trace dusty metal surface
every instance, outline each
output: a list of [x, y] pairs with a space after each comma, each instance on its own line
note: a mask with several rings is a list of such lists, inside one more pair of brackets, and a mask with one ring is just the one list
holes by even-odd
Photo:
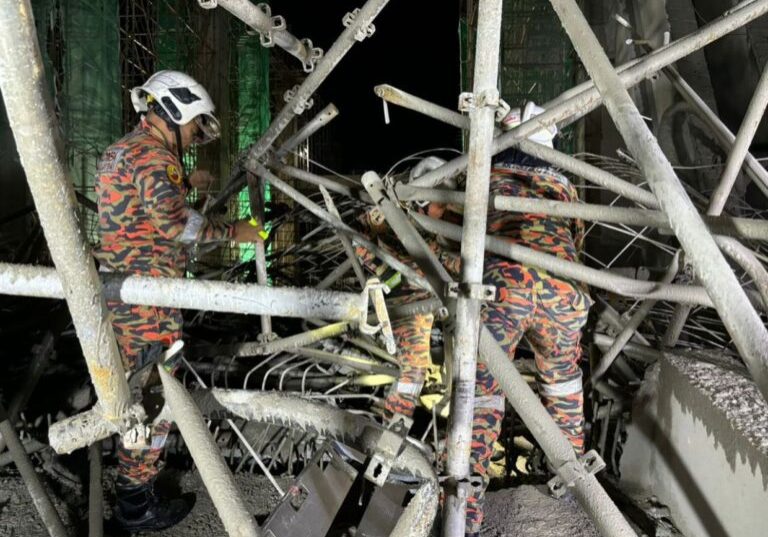
[[[671, 64], [768, 12], [768, 0], [746, 1], [693, 33], [613, 69], [573, 0], [551, 0], [593, 79], [552, 100], [541, 115], [502, 135], [495, 127], [501, 0], [480, 0], [474, 95], [462, 95], [463, 115], [386, 85], [374, 89], [381, 98], [468, 131], [468, 152], [404, 185], [394, 176], [370, 172], [361, 179], [324, 176], [288, 164], [286, 156], [339, 113], [331, 104], [278, 148], [274, 144], [292, 121], [309, 107], [313, 93], [355, 43], [373, 35], [373, 21], [388, 1], [371, 0], [344, 19], [346, 28], [322, 60], [307, 42], [300, 42], [259, 6], [220, 0], [217, 4], [234, 12], [315, 70], [287, 98], [287, 102], [212, 206], [223, 204], [242, 184], [246, 174], [256, 174], [295, 204], [285, 221], [298, 215], [315, 226], [302, 240], [277, 254], [259, 250], [256, 274], [261, 285], [105, 275], [101, 282], [77, 232], [70, 188], [57, 155], [52, 126], [44, 106], [25, 106], [22, 95], [41, 94], [41, 68], [27, 1], [7, 10], [0, 24], [25, 34], [16, 41], [11, 31], [0, 40], [3, 56], [0, 83], [57, 269], [0, 264], [0, 293], [67, 299], [100, 403], [51, 427], [50, 442], [59, 452], [67, 452], [123, 430], [142, 418], [140, 407], [126, 413], [129, 401], [103, 298], [129, 303], [200, 310], [199, 319], [211, 312], [263, 315], [262, 336], [281, 333], [282, 338], [245, 343], [243, 338], [201, 347], [176, 381], [162, 371], [167, 400], [228, 534], [257, 536], [261, 533], [231, 471], [257, 465], [279, 493], [283, 492], [272, 471], [291, 473], [295, 465], [312, 461], [326, 437], [355, 448], [368, 457], [362, 462], [339, 447], [345, 462], [362, 470], [384, 460], [387, 472], [373, 483], [406, 482], [412, 497], [388, 528], [393, 536], [428, 535], [435, 520], [440, 492], [436, 472], [447, 460], [443, 535], [463, 535], [474, 390], [474, 370], [479, 348], [518, 414], [558, 475], [552, 488], [569, 489], [603, 535], [635, 535], [594, 475], [603, 461], [617, 470], [621, 449], [621, 420], [647, 366], [661, 356], [655, 346], [659, 324], [669, 328], [662, 341], [673, 346], [683, 334], [688, 343], [731, 347], [730, 333], [764, 396], [767, 391], [768, 335], [754, 306], [765, 310], [768, 298], [768, 273], [763, 266], [768, 225], [761, 218], [721, 214], [736, 173], [744, 166], [762, 187], [766, 171], [747, 151], [768, 94], [761, 83], [743, 128], [735, 137], [690, 90]], [[595, 451], [579, 460], [520, 373], [479, 323], [480, 301], [489, 291], [481, 286], [484, 251], [589, 284], [600, 294], [600, 313], [593, 340], [606, 358], [594, 375]], [[719, 192], [708, 196], [680, 182], [626, 90], [664, 69], [687, 100], [695, 103], [730, 155]], [[434, 406], [427, 430], [405, 439], [382, 426], [382, 395], [399, 374], [390, 320], [420, 312], [438, 313], [434, 335], [446, 361], [429, 395], [452, 400], [449, 426], [445, 427]], [[485, 234], [487, 209], [595, 220], [589, 231], [608, 228], [625, 242], [608, 262], [588, 251], [589, 265], [570, 262]], [[627, 205], [571, 204], [516, 198], [488, 198], [488, 179], [492, 155], [514, 146], [558, 167]], [[543, 126], [570, 124], [602, 104], [607, 106], [633, 155], [620, 161], [564, 154], [526, 140]], [[748, 440], [750, 456], [765, 457], [763, 424], [743, 411], [765, 403], [744, 375], [715, 385], [698, 363], [689, 373], [698, 388]], [[369, 316], [367, 284], [354, 255], [353, 245], [362, 245], [432, 298], [412, 304], [387, 305], [380, 285], [375, 283], [374, 315]], [[424, 276], [350, 225], [350, 216], [376, 205]], [[324, 256], [317, 288], [288, 288], [278, 274], [281, 258], [297, 260], [306, 253]], [[458, 288], [424, 241], [426, 236], [451, 238], [461, 250], [463, 269], [456, 305], [447, 290]], [[406, 210], [409, 199], [463, 204], [464, 228]], [[652, 272], [616, 263], [637, 242], [654, 252]], [[279, 530], [266, 525], [274, 535], [302, 534], [288, 515], [302, 510], [285, 498]], [[335, 500], [317, 534], [323, 534], [352, 483], [351, 473], [343, 485], [329, 481]], [[466, 193], [431, 189], [466, 170]], [[270, 316], [307, 320], [299, 331], [280, 333]], [[321, 188], [319, 193], [289, 185], [278, 173]], [[688, 258], [677, 266], [677, 245], [668, 239], [672, 229]], [[345, 322], [310, 329], [317, 318]], [[333, 286], [362, 289], [364, 294], [326, 290]], [[750, 404], [736, 404], [725, 393], [743, 395]], [[101, 480], [93, 457], [94, 488]], [[101, 501], [95, 494], [92, 511], [97, 514]], [[665, 232], [651, 236], [646, 227]], [[5, 435], [15, 429], [4, 421]], [[345, 276], [354, 269], [356, 282]]]

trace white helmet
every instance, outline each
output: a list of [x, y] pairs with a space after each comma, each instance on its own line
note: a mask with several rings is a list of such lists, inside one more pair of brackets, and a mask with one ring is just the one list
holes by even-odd
[[[522, 110], [518, 107], [512, 109], [501, 121], [502, 129], [506, 131], [513, 129], [532, 118], [541, 114], [546, 110], [538, 106], [533, 102], [529, 101]], [[528, 140], [553, 148], [553, 138], [557, 135], [558, 131], [556, 124], [540, 130], [528, 137]]]
[[184, 125], [195, 120], [202, 134], [194, 142], [200, 144], [211, 142], [220, 136], [220, 123], [214, 115], [215, 107], [205, 88], [189, 75], [178, 71], [164, 70], [152, 75], [142, 86], [136, 87], [131, 90], [131, 99], [135, 110], [139, 113], [145, 113], [150, 109], [150, 104], [154, 102], [165, 112], [165, 116], [178, 126]]

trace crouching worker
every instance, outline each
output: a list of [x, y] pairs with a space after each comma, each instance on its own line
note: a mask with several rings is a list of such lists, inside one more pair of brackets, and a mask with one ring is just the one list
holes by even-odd
[[[214, 178], [206, 171], [195, 171], [188, 179], [184, 172], [183, 154], [191, 145], [211, 142], [219, 137], [219, 124], [214, 114], [214, 105], [205, 89], [188, 75], [174, 71], [160, 71], [131, 92], [132, 102], [141, 119], [136, 129], [108, 148], [99, 162], [96, 182], [100, 243], [95, 253], [102, 271], [177, 278], [185, 277], [186, 248], [193, 245], [220, 241], [259, 242], [262, 228], [247, 220], [227, 223], [205, 217], [191, 208], [185, 200], [190, 188], [207, 186]], [[162, 500], [155, 496], [153, 486], [171, 423], [161, 416], [154, 416], [148, 437], [123, 438], [118, 452], [119, 464], [116, 492], [115, 522], [125, 531], [155, 531], [174, 525], [185, 517], [193, 505], [182, 498]], [[134, 391], [155, 393], [147, 387], [155, 359], [182, 336], [182, 315], [178, 309], [135, 305], [107, 301], [125, 370], [133, 375], [128, 381]], [[175, 371], [175, 363], [164, 363], [169, 372]], [[156, 414], [144, 400], [150, 419]], [[163, 405], [161, 400], [152, 407], [157, 410]]]

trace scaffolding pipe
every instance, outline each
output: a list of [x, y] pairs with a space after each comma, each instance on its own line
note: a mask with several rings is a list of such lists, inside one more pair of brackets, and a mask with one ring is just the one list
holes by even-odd
[[0, 404], [0, 431], [7, 444], [10, 454], [27, 488], [34, 505], [51, 537], [67, 537], [67, 533], [59, 515], [47, 494], [12, 424], [9, 420], [5, 409]]
[[636, 158], [670, 223], [697, 275], [715, 304], [718, 312], [764, 398], [768, 401], [768, 332], [738, 281], [675, 174], [673, 169], [613, 68], [579, 8], [574, 0], [550, 0], [585, 67], [604, 97], [606, 106], [629, 149]]
[[[265, 226], [264, 210], [265, 184], [252, 174], [247, 174], [247, 181], [250, 211], [252, 219], [255, 215], [260, 225]], [[254, 243], [254, 261], [257, 283], [261, 286], [268, 286], [268, 279], [266, 255], [266, 250], [263, 239]], [[265, 340], [272, 337], [272, 323], [270, 315], [264, 314], [260, 316], [261, 336]]]
[[755, 134], [759, 126], [768, 103], [768, 68], [764, 67], [761, 77], [753, 96], [729, 154], [723, 174], [717, 188], [711, 198], [707, 213], [713, 215], [720, 215], [723, 209], [744, 162]]
[[481, 295], [483, 276], [486, 225], [493, 140], [496, 108], [499, 104], [498, 78], [501, 32], [502, 0], [480, 0], [478, 10], [478, 23], [476, 37], [473, 104], [469, 111], [470, 122], [464, 224], [461, 239], [461, 287], [464, 291], [460, 293], [456, 303], [451, 408], [447, 434], [447, 455], [446, 472], [450, 481], [446, 491], [443, 531], [444, 537], [460, 537], [464, 535], [466, 520], [465, 512], [469, 486], [470, 468], [469, 463], [472, 433]]
[[313, 360], [349, 368], [369, 374], [386, 375], [395, 378], [399, 377], [399, 372], [398, 368], [389, 366], [382, 366], [378, 362], [371, 360], [354, 356], [342, 355], [317, 349], [305, 348], [296, 348], [293, 353]]
[[363, 7], [354, 14], [350, 13], [345, 19], [346, 28], [319, 62], [314, 69], [294, 93], [286, 105], [274, 119], [269, 127], [251, 149], [246, 161], [248, 167], [259, 161], [293, 119], [304, 111], [314, 93], [356, 42], [360, 42], [373, 33], [374, 29], [373, 21], [390, 0], [367, 0]]
[[317, 186], [322, 186], [330, 191], [352, 198], [361, 200], [370, 203], [370, 200], [366, 194], [349, 186], [323, 176], [320, 176], [299, 168], [282, 164], [272, 159], [269, 164], [270, 167], [287, 176]]
[[[668, 66], [662, 71], [683, 98], [694, 110], [704, 122], [708, 124], [724, 150], [729, 154], [733, 151], [736, 138], [733, 134], [717, 115], [684, 79], [674, 67]], [[766, 197], [768, 197], [768, 172], [759, 161], [747, 152], [744, 157], [745, 171]]]
[[[33, 348], [33, 357], [26, 377], [20, 389], [14, 396], [10, 403], [8, 410], [8, 415], [11, 422], [15, 423], [19, 413], [24, 408], [37, 385], [39, 380], [43, 373], [47, 368], [50, 360], [54, 353], [54, 338], [53, 333], [49, 331], [45, 335], [41, 343]], [[5, 449], [6, 445], [2, 435], [0, 435], [0, 454]]]
[[[285, 29], [285, 21], [281, 16], [274, 17], [254, 4], [249, 0], [213, 0], [213, 7], [220, 6], [260, 34], [263, 47], [275, 44], [302, 62], [305, 72], [311, 72], [314, 68], [315, 64], [322, 54], [321, 50], [313, 49], [310, 41], [298, 39]], [[206, 0], [198, 0], [205, 8]]]
[[[657, 300], [645, 300], [639, 307], [623, 327], [608, 350], [604, 352], [599, 362], [592, 372], [587, 384], [591, 383], [594, 386], [608, 370], [622, 351], [632, 338], [642, 322], [643, 322], [657, 304]], [[679, 251], [674, 257], [661, 281], [662, 284], [668, 284], [672, 282], [676, 275], [679, 269]]]
[[[629, 342], [625, 346], [623, 352], [630, 357], [648, 363], [654, 363], [662, 356], [661, 352], [651, 347], [636, 343]], [[594, 343], [601, 349], [608, 349], [616, 340], [612, 337], [604, 334], [596, 333], [593, 336]]]
[[258, 537], [260, 533], [258, 526], [241, 496], [234, 479], [209, 431], [199, 410], [183, 385], [169, 374], [162, 366], [157, 366], [163, 386], [166, 402], [194, 461], [227, 533], [231, 537]]
[[300, 144], [307, 140], [315, 133], [339, 115], [338, 108], [332, 103], [327, 105], [324, 109], [285, 142], [275, 153], [275, 159], [281, 160], [296, 149]]
[[[346, 256], [351, 263], [352, 268], [357, 278], [361, 289], [365, 288], [367, 279], [360, 264], [351, 241], [347, 236], [340, 232], [336, 232], [337, 237], [341, 243]], [[332, 197], [325, 187], [319, 185], [319, 189], [322, 195], [328, 212], [337, 219], [341, 221], [341, 217], [336, 207]]]
[[437, 292], [433, 290], [427, 280], [410, 267], [378, 246], [369, 239], [323, 209], [297, 190], [280, 179], [257, 162], [254, 166], [255, 173], [263, 177], [284, 194], [303, 206], [319, 219], [329, 224], [333, 229], [341, 231], [351, 236], [354, 241], [367, 249], [392, 268], [400, 272], [412, 285], [431, 292], [437, 296]]
[[[291, 95], [287, 103], [274, 119], [268, 128], [250, 149], [245, 161], [245, 168], [252, 168], [263, 157], [293, 119], [311, 105], [312, 96], [356, 42], [361, 41], [372, 35], [375, 30], [373, 21], [390, 0], [368, 0], [363, 7], [345, 16], [344, 23], [346, 27], [325, 55], [320, 59], [315, 68], [304, 81]], [[212, 207], [222, 206], [232, 194], [240, 190], [245, 179], [241, 176], [235, 176], [214, 201]]]
[[32, 8], [29, 0], [6, 4], [0, 11], [0, 85], [9, 121], [50, 253], [55, 264], [63, 297], [67, 302], [98, 400], [97, 406], [105, 419], [131, 427], [136, 424], [122, 419], [126, 415], [142, 415], [137, 412], [129, 412], [131, 398], [124, 370], [95, 265], [85, 241], [81, 234], [76, 209], [74, 188], [66, 173], [59, 149], [55, 116], [50, 106], [45, 73], [38, 44]]
[[268, 342], [247, 342], [238, 344], [229, 349], [218, 346], [211, 350], [220, 353], [241, 357], [270, 355], [279, 352], [292, 351], [301, 347], [305, 347], [326, 339], [339, 336], [346, 333], [350, 330], [350, 322], [342, 322], [324, 326], [319, 328], [298, 334]]
[[[386, 428], [364, 416], [351, 413], [342, 409], [289, 393], [242, 390], [214, 389], [208, 390], [199, 390], [191, 394], [197, 405], [206, 417], [220, 419], [234, 416], [254, 422], [272, 424], [309, 433], [314, 433], [328, 437], [361, 450], [365, 453], [372, 454], [376, 452], [379, 441], [386, 432]], [[423, 452], [407, 438], [392, 467], [392, 473], [410, 475], [419, 479], [436, 480], [433, 467]]]
[[636, 537], [636, 535], [594, 475], [588, 472], [576, 457], [574, 450], [557, 425], [512, 362], [498, 344], [487, 328], [482, 327], [480, 333], [480, 360], [486, 364], [512, 406], [544, 451], [550, 463], [562, 478], [572, 489], [576, 499], [593, 521], [600, 534], [606, 537]]
[[719, 236], [715, 236], [714, 239], [722, 251], [742, 268], [752, 279], [762, 299], [765, 308], [768, 308], [768, 272], [765, 267], [755, 255], [752, 251], [733, 238]]
[[[130, 275], [102, 273], [105, 298], [130, 304], [256, 315], [268, 314], [283, 317], [310, 318], [322, 318], [332, 320], [358, 321], [361, 315], [362, 299], [360, 294], [304, 288], [286, 288], [178, 278], [159, 278]], [[54, 269], [37, 266], [0, 263], [0, 294], [60, 299], [65, 297], [60, 278]]]
[[327, 289], [333, 285], [347, 273], [351, 269], [352, 265], [350, 259], [346, 259], [326, 276], [317, 286], [318, 291]]
[[[640, 227], [651, 227], [666, 231], [672, 230], [665, 214], [659, 211], [582, 203], [575, 203], [523, 197], [492, 195], [489, 201], [489, 210], [504, 211], [544, 215], [563, 218], [571, 218]], [[768, 240], [768, 221], [748, 218], [739, 218], [727, 216], [702, 216], [711, 232], [749, 240]], [[464, 205], [464, 193], [440, 189], [429, 189], [416, 187], [398, 182], [394, 189], [400, 201], [411, 201], [415, 200], [458, 205]]]
[[[673, 284], [663, 285], [656, 282], [641, 281], [625, 277], [606, 271], [596, 269], [507, 241], [503, 238], [489, 235], [485, 237], [487, 251], [523, 264], [540, 268], [561, 277], [568, 278], [627, 297], [662, 300], [713, 307], [712, 301], [703, 287]], [[440, 220], [432, 219], [423, 215], [412, 213], [411, 217], [427, 231], [456, 241], [460, 240], [462, 227]]]
[[[621, 84], [625, 87], [632, 87], [654, 73], [696, 51], [768, 12], [768, 0], [745, 0], [717, 19], [702, 27], [697, 31], [658, 49], [642, 58], [628, 63], [618, 68]], [[566, 120], [573, 121], [587, 114], [602, 104], [602, 98], [591, 81], [575, 87], [551, 102], [544, 104], [546, 111], [500, 136], [494, 140], [493, 153], [496, 154], [527, 138], [541, 129], [550, 127]], [[413, 181], [414, 186], [433, 187], [447, 179], [458, 175], [467, 168], [468, 160], [467, 155], [463, 155]]]
[[[522, 140], [517, 145], [520, 149], [529, 154], [579, 176], [593, 183], [603, 187], [626, 198], [648, 207], [658, 208], [658, 202], [652, 193], [617, 177], [602, 169], [538, 143]], [[376, 94], [388, 101], [422, 113], [432, 118], [465, 130], [469, 130], [469, 118], [451, 110], [406, 93], [390, 86], [376, 86]]]
[[414, 227], [400, 207], [387, 197], [382, 180], [375, 172], [370, 171], [363, 174], [362, 181], [363, 185], [375, 204], [381, 211], [390, 227], [398, 238], [411, 258], [421, 270], [429, 281], [432, 288], [440, 291], [439, 298], [444, 299], [444, 292], [447, 284], [453, 281], [450, 275], [431, 250], [429, 246]]
[[103, 496], [102, 473], [102, 445], [100, 440], [90, 445], [88, 454], [89, 464], [89, 500], [88, 522], [89, 530], [88, 537], [103, 537], [104, 533], [103, 528]]

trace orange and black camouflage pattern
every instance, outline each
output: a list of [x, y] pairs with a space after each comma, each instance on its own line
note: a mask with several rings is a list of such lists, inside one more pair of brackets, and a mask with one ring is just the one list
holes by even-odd
[[[583, 392], [580, 387], [581, 331], [587, 320], [588, 311], [592, 303], [587, 287], [581, 283], [558, 277], [540, 269], [519, 264], [507, 259], [486, 254], [483, 283], [497, 287], [497, 301], [485, 304], [482, 309], [482, 320], [510, 358], [514, 359], [516, 347], [524, 335], [534, 349], [538, 385], [548, 387], [579, 385], [576, 390], [566, 395], [539, 394], [543, 404], [578, 453], [582, 453], [584, 448]], [[490, 211], [488, 215], [487, 234], [577, 263], [584, 239], [584, 225], [582, 221], [540, 215]], [[483, 488], [470, 495], [467, 504], [466, 530], [467, 534], [480, 532], [483, 518], [483, 501], [494, 444], [498, 438], [504, 413], [502, 394], [498, 384], [484, 364], [478, 362], [471, 456], [471, 471], [482, 479]], [[578, 203], [578, 193], [566, 177], [549, 168], [534, 168], [511, 163], [494, 165], [490, 180], [490, 195], [513, 196]], [[433, 246], [441, 261], [454, 276], [459, 276], [461, 263], [459, 255]]]
[[[411, 317], [393, 320], [392, 324], [397, 350], [396, 354], [400, 367], [400, 376], [392, 386], [385, 401], [385, 409], [391, 413], [397, 413], [412, 417], [415, 411], [430, 363], [430, 338], [434, 317], [430, 313]], [[366, 235], [380, 247], [421, 274], [419, 267], [402, 249], [390, 246], [399, 242], [387, 224], [380, 218], [373, 216], [374, 211], [367, 211], [360, 216], [359, 220]], [[407, 281], [403, 281], [387, 297], [388, 304], [395, 305], [410, 303], [429, 298], [430, 294], [422, 289], [411, 286]], [[365, 247], [356, 246], [356, 254], [364, 268], [384, 281], [392, 270]]]
[[[100, 264], [100, 270], [161, 277], [184, 277], [187, 249], [188, 244], [230, 240], [233, 226], [203, 217], [191, 209], [186, 202], [187, 190], [181, 174], [182, 168], [176, 156], [162, 141], [150, 134], [150, 125], [143, 119], [136, 129], [108, 148], [99, 161], [96, 182], [96, 192], [98, 204], [98, 227], [100, 242], [94, 253]], [[141, 365], [138, 361], [149, 345], [159, 343], [166, 347], [182, 337], [182, 315], [178, 309], [130, 305], [113, 301], [107, 301], [125, 370], [131, 372]], [[118, 453], [119, 475], [134, 484], [145, 483], [155, 477], [170, 423], [162, 422], [155, 426], [150, 447], [133, 451], [121, 447]]]

